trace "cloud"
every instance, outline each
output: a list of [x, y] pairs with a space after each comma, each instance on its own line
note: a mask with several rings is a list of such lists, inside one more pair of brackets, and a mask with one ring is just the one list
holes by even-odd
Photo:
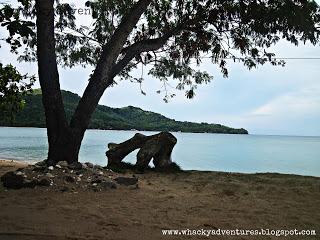
[[255, 116], [271, 116], [275, 117], [284, 116], [289, 114], [296, 115], [302, 115], [309, 114], [320, 113], [320, 86], [312, 86], [314, 87], [309, 87], [296, 92], [292, 92], [273, 99], [266, 104], [255, 109], [250, 115]]

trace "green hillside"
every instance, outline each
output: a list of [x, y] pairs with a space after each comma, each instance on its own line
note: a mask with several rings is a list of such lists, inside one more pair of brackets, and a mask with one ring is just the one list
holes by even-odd
[[[99, 105], [96, 110], [93, 116], [89, 127], [95, 129], [105, 129], [128, 130], [133, 129], [151, 131], [170, 131], [193, 132], [223, 133], [236, 134], [248, 134], [247, 130], [243, 129], [235, 129], [218, 124], [198, 123], [176, 121], [165, 117], [159, 114], [143, 110], [139, 108], [131, 106], [120, 108], [111, 108], [103, 105]], [[0, 126], [7, 126], [32, 127], [45, 127], [45, 118], [42, 103], [40, 90], [35, 90], [33, 94], [25, 97], [26, 104], [24, 109], [16, 115], [14, 122], [11, 123], [0, 115]], [[66, 113], [69, 119], [70, 118], [80, 98], [78, 95], [67, 91], [62, 91], [63, 98], [65, 106]]]

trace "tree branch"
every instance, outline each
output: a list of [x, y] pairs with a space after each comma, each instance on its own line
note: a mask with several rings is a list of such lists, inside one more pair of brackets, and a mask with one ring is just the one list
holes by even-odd
[[116, 64], [113, 66], [111, 74], [112, 78], [113, 78], [123, 70], [126, 66], [134, 57], [143, 52], [154, 51], [162, 47], [172, 35], [173, 34], [169, 33], [159, 38], [153, 39], [144, 40], [137, 42], [126, 48], [124, 50], [126, 53], [122, 59]]
[[141, 16], [150, 4], [151, 0], [140, 0], [132, 9], [127, 16], [125, 16], [115, 31], [109, 42], [104, 46], [103, 47], [103, 51], [101, 57], [102, 60], [107, 62], [107, 64], [106, 65], [114, 63], [118, 57], [128, 37], [139, 20]]
[[110, 75], [112, 68], [122, 49], [128, 37], [139, 20], [142, 14], [145, 12], [151, 1], [152, 0], [141, 0], [137, 2], [123, 19], [115, 31], [109, 42], [103, 46], [101, 56], [98, 62], [95, 70], [93, 74], [75, 111], [70, 123], [70, 126], [82, 132], [88, 127], [90, 119], [100, 99], [106, 88], [112, 84], [113, 79]]

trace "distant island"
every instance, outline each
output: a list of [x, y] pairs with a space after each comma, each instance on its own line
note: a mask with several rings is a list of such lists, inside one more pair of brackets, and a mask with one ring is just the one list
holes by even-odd
[[[242, 128], [236, 129], [218, 124], [200, 123], [176, 121], [154, 112], [146, 111], [136, 107], [131, 106], [120, 108], [113, 108], [102, 105], [99, 105], [96, 109], [89, 126], [90, 129], [121, 130], [159, 131], [187, 132], [198, 133], [213, 133], [236, 134], [248, 134], [248, 131]], [[3, 116], [0, 116], [0, 126], [29, 127], [45, 127], [45, 119], [41, 96], [41, 90], [35, 89], [33, 93], [25, 97], [25, 108], [17, 114], [12, 122]], [[68, 91], [62, 91], [66, 114], [69, 120], [80, 99], [78, 95]]]

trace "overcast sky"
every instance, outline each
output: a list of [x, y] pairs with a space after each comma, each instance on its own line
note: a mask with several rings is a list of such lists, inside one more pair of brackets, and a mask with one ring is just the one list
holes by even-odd
[[[146, 97], [140, 93], [139, 85], [126, 81], [120, 82], [114, 87], [106, 90], [99, 104], [115, 107], [122, 107], [130, 105], [139, 107], [145, 110], [156, 112], [177, 120], [214, 123], [218, 123], [234, 127], [244, 127], [252, 134], [289, 135], [295, 135], [320, 136], [320, 60], [286, 60], [286, 67], [273, 67], [269, 65], [260, 66], [256, 69], [249, 71], [242, 65], [228, 61], [229, 71], [229, 78], [223, 78], [218, 68], [208, 60], [201, 65], [201, 69], [206, 70], [214, 76], [212, 83], [199, 87], [193, 100], [189, 100], [184, 97], [184, 93], [174, 89], [170, 90], [178, 95], [167, 103], [162, 100], [163, 96], [156, 93], [161, 87], [161, 83], [144, 73], [144, 81], [142, 88], [147, 93]], [[85, 68], [78, 67], [71, 69], [60, 69], [61, 88], [77, 93], [81, 96], [87, 83], [89, 74], [93, 71], [91, 67]], [[315, 46], [301, 44], [297, 47], [285, 42], [281, 42], [272, 48], [278, 57], [320, 57], [320, 45]], [[36, 73], [36, 65], [29, 63], [16, 63], [15, 57], [9, 53], [9, 48], [4, 45], [0, 49], [0, 60], [3, 64], [14, 63], [22, 73]], [[81, 16], [81, 22], [88, 21], [87, 17]], [[5, 34], [0, 30], [1, 37]], [[140, 76], [139, 69], [136, 74]]]

